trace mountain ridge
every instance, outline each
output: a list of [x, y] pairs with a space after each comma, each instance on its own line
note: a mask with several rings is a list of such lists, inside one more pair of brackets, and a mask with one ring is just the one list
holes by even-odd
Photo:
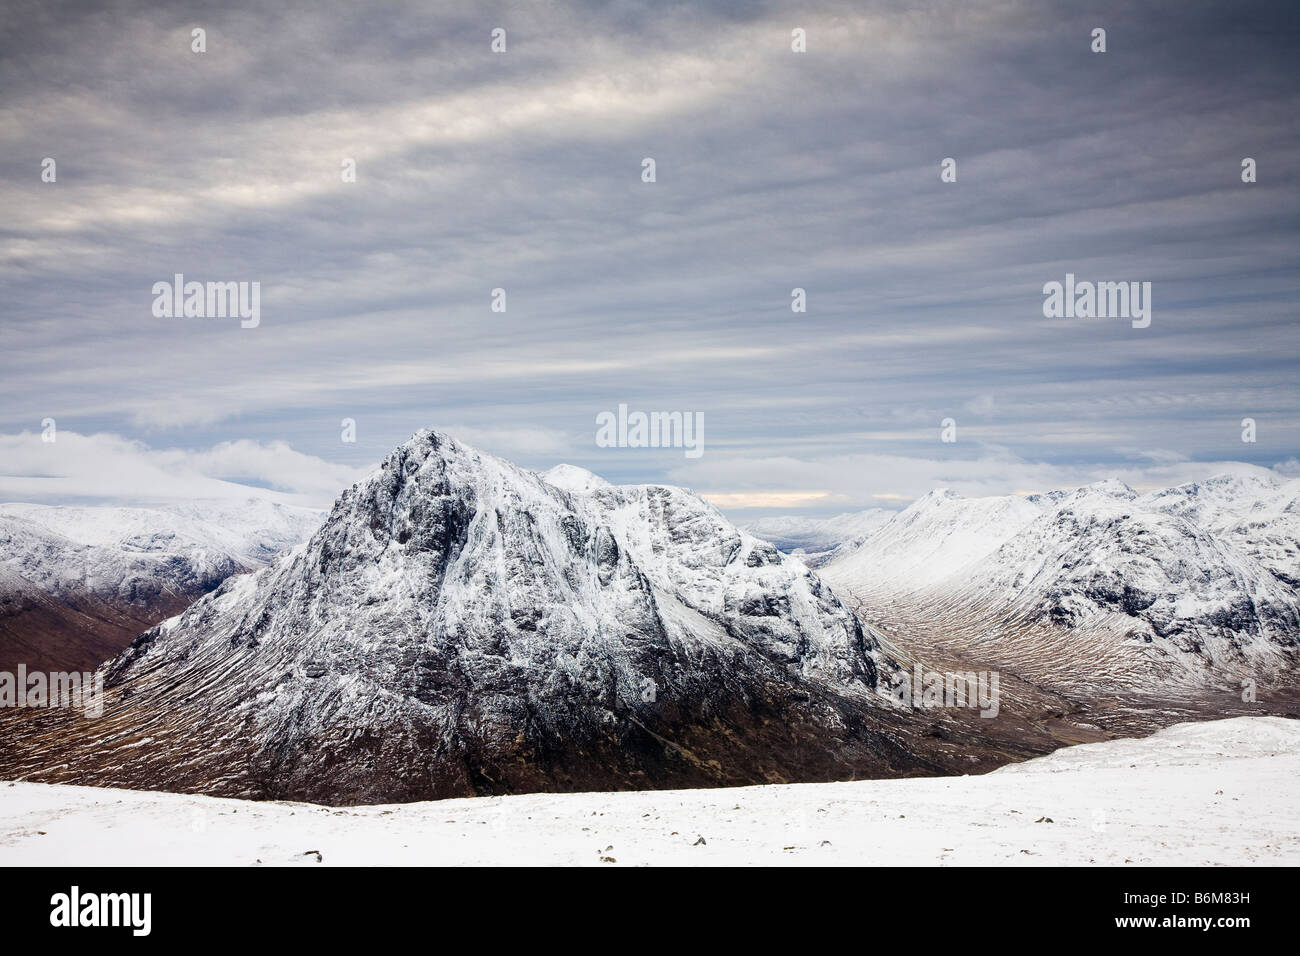
[[713, 785], [949, 771], [965, 760], [942, 747], [915, 745], [926, 727], [878, 688], [879, 674], [897, 666], [872, 632], [808, 568], [730, 525], [714, 507], [689, 491], [661, 485], [608, 486], [567, 470], [551, 480], [424, 429], [388, 456], [378, 470], [343, 492], [311, 541], [256, 573], [232, 578], [181, 614], [145, 632], [103, 671], [111, 696], [103, 719], [80, 726], [54, 715], [0, 756], [0, 770], [45, 779], [337, 803], [536, 790]]
[[[900, 513], [859, 546], [833, 554], [818, 570], [841, 594], [852, 594], [864, 614], [890, 604], [905, 608], [902, 618], [914, 623], [927, 609], [973, 652], [1011, 654], [1003, 658], [1056, 686], [1068, 683], [1072, 667], [1076, 683], [1154, 684], [1162, 681], [1235, 683], [1240, 680], [1293, 682], [1300, 657], [1300, 597], [1293, 583], [1300, 554], [1300, 526], [1285, 519], [1296, 513], [1300, 481], [1224, 475], [1142, 495], [1115, 479], [1047, 495], [965, 499], [951, 494], [928, 495]], [[1046, 659], [1057, 644], [1070, 648], [1052, 663]]]
[[20, 503], [0, 504], [0, 658], [0, 669], [12, 669], [20, 662], [35, 670], [90, 670], [117, 653], [145, 629], [178, 612], [229, 577], [260, 567], [282, 550], [301, 541], [322, 518], [320, 511], [250, 498], [243, 502], [199, 501], [163, 507], [64, 506]]

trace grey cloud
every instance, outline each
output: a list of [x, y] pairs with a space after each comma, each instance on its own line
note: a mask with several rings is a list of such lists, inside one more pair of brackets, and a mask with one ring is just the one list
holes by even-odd
[[[1300, 451], [1297, 369], [1296, 11], [1267, 3], [968, 4], [939, 3], [442, 5], [227, 4], [18, 5], [0, 30], [0, 178], [9, 215], [1, 227], [0, 430], [32, 429], [48, 414], [83, 432], [105, 430], [200, 449], [225, 440], [287, 441], [309, 454], [360, 467], [423, 425], [454, 425], [539, 468], [566, 456], [618, 480], [692, 479], [718, 466], [792, 457], [805, 483], [852, 455], [889, 462], [1006, 449], [1010, 459], [1091, 475], [1148, 448], [1195, 462], [1243, 460], [1267, 467]], [[262, 281], [265, 319], [259, 329], [151, 317], [149, 286], [174, 274]], [[709, 447], [702, 460], [593, 446], [594, 414], [617, 404], [705, 412]], [[1071, 270], [1084, 278], [1151, 280], [1156, 291], [1153, 326], [1043, 319], [1041, 286]], [[960, 423], [959, 447], [938, 447], [938, 420], [951, 413]], [[498, 24], [509, 30], [510, 53], [492, 56], [487, 33]], [[188, 53], [189, 27], [209, 29], [209, 54]], [[357, 445], [338, 443], [340, 417], [359, 420]], [[789, 53], [791, 27], [809, 29], [809, 54]], [[1088, 52], [1089, 29], [1107, 27], [1109, 53]], [[1241, 157], [1259, 160], [1260, 183], [1240, 184]], [[56, 156], [60, 182], [40, 183], [38, 162]], [[341, 157], [358, 158], [359, 182], [339, 182]], [[1241, 417], [1260, 421], [1258, 444], [1240, 442]], [[789, 312], [793, 286], [808, 289], [809, 313]], [[938, 162], [957, 158], [958, 183], [940, 184]], [[641, 157], [657, 158], [658, 183], [639, 182]], [[488, 311], [491, 288], [508, 290], [509, 312]]]

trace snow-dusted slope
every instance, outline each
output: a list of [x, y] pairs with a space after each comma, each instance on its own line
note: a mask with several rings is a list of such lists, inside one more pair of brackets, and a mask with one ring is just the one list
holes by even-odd
[[923, 765], [876, 722], [899, 719], [875, 688], [885, 659], [873, 634], [805, 567], [730, 525], [714, 508], [687, 490], [653, 485], [614, 487], [570, 467], [541, 477], [428, 430], [397, 449], [378, 471], [343, 493], [309, 545], [252, 576], [240, 576], [141, 637], [105, 671], [115, 698], [105, 719], [74, 729], [47, 753], [37, 746], [6, 763], [66, 779], [341, 802], [417, 798], [509, 790], [728, 783], [906, 771]]
[[0, 786], [0, 865], [252, 865], [285, 866], [378, 865], [871, 865], [1300, 865], [1300, 720], [1239, 718], [1176, 726], [1146, 738], [1077, 746], [982, 776], [646, 792], [537, 794], [331, 810], [310, 804], [260, 803], [192, 796], [24, 783]]
[[1193, 482], [1145, 496], [1140, 503], [1143, 507], [1179, 517], [1228, 541], [1237, 549], [1257, 561], [1274, 575], [1293, 587], [1300, 587], [1300, 479], [1283, 480], [1263, 475], [1220, 475], [1203, 482]]
[[820, 571], [828, 581], [844, 583], [856, 592], [865, 589], [911, 590], [931, 584], [990, 554], [1043, 512], [1043, 506], [1033, 499], [1018, 497], [967, 499], [947, 489], [933, 491], [893, 517], [859, 545], [836, 554]]
[[128, 599], [141, 582], [154, 581], [159, 588], [188, 587], [192, 582], [218, 583], [232, 572], [260, 566], [277, 553], [305, 540], [323, 519], [323, 512], [251, 498], [239, 504], [224, 501], [196, 502], [158, 508], [56, 506], [18, 503], [0, 504], [0, 562], [57, 596], [84, 591]]
[[1300, 603], [1294, 590], [1230, 545], [1180, 518], [1136, 510], [1128, 503], [1068, 499], [991, 555], [972, 577], [979, 601], [992, 602], [1015, 616], [1074, 628], [1085, 627], [1134, 645], [1162, 666], [1154, 672], [1165, 678], [1184, 668], [1194, 678], [1236, 674], [1264, 679], [1295, 669], [1300, 660]]
[[1070, 491], [1027, 497], [967, 499], [939, 491], [916, 503], [856, 548], [838, 554], [818, 572], [842, 594], [855, 596], [866, 608], [892, 602], [952, 623], [954, 638], [1012, 666], [1023, 676], [1049, 680], [1052, 685], [1205, 681], [1228, 685], [1244, 680], [1295, 682], [1300, 664], [1300, 597], [1295, 588], [1295, 482], [1225, 476], [1142, 496], [1119, 481], [1105, 481]]
[[828, 518], [817, 518], [802, 516], [778, 516], [761, 518], [739, 524], [740, 528], [761, 539], [769, 541], [782, 551], [815, 554], [829, 551], [849, 542], [860, 542], [888, 521], [896, 513], [888, 509], [874, 508], [858, 512], [842, 514]]
[[163, 508], [77, 507], [11, 503], [0, 505], [0, 649], [0, 667], [23, 663], [34, 669], [90, 669], [122, 649], [139, 632], [178, 610], [228, 577], [261, 566], [276, 553], [304, 540], [324, 517], [319, 511], [251, 498], [245, 502], [197, 502]]
[[555, 487], [582, 494], [612, 487], [608, 481], [585, 469], [567, 464], [560, 464], [541, 474], [542, 479]]
[[250, 497], [240, 502], [208, 500], [170, 504], [154, 508], [97, 506], [59, 506], [23, 503], [0, 504], [0, 515], [24, 519], [85, 545], [131, 547], [141, 550], [160, 550], [169, 540], [221, 546], [231, 554], [256, 560], [304, 538], [303, 532], [313, 530], [324, 516], [320, 511]]

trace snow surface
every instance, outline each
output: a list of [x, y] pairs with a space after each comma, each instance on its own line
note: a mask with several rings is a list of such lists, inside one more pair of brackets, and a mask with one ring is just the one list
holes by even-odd
[[862, 545], [836, 556], [820, 572], [832, 585], [848, 583], [854, 591], [859, 583], [873, 587], [914, 588], [937, 582], [988, 556], [1043, 513], [1042, 505], [1028, 498], [1014, 496], [967, 499], [947, 489], [938, 489], [924, 496], [872, 533]]
[[614, 487], [608, 481], [583, 468], [567, 464], [561, 464], [539, 474], [543, 480], [556, 487], [585, 494], [596, 490]]
[[1077, 746], [977, 777], [921, 778], [720, 789], [524, 795], [335, 809], [300, 803], [259, 803], [197, 796], [24, 783], [0, 784], [0, 865], [462, 865], [466, 864], [711, 865], [901, 864], [906, 865], [1300, 865], [1300, 720], [1247, 717], [1175, 726], [1148, 737]]

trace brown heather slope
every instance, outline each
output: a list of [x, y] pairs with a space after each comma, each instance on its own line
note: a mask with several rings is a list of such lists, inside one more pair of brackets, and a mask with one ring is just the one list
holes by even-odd
[[139, 634], [165, 619], [181, 612], [203, 594], [164, 594], [145, 604], [115, 605], [86, 595], [74, 600], [62, 600], [25, 582], [16, 585], [12, 575], [0, 576], [0, 671], [14, 672], [20, 663], [30, 671], [92, 671], [124, 650]]

